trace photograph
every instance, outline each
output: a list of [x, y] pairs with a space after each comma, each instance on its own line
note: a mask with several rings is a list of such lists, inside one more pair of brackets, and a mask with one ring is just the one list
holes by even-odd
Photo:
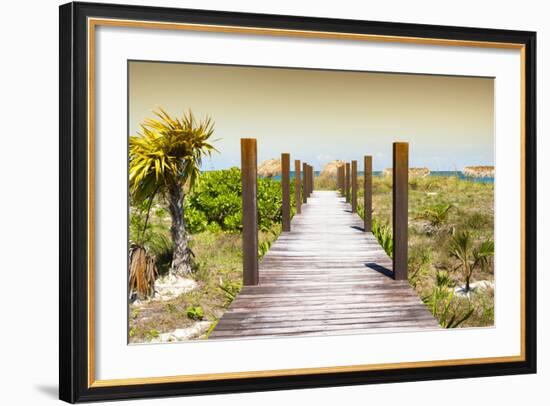
[[362, 334], [389, 334], [430, 330], [495, 328], [495, 312], [494, 216], [495, 210], [495, 77], [221, 64], [147, 60], [127, 60], [127, 126], [128, 268], [111, 270], [127, 274], [127, 315], [128, 344], [176, 343], [199, 340], [230, 340]]
[[537, 372], [537, 288], [536, 31], [497, 28], [436, 17], [431, 24], [363, 14], [347, 18], [137, 5], [76, 3], [59, 7], [59, 244], [59, 398], [75, 402], [316, 388], [526, 374]]

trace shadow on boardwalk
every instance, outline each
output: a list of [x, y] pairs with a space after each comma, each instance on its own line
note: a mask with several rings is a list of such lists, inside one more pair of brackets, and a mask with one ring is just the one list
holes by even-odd
[[357, 214], [351, 213], [350, 206], [333, 191], [315, 191], [302, 208], [302, 214], [293, 218], [291, 232], [283, 232], [260, 263], [260, 283], [256, 286], [245, 286], [224, 315], [210, 336], [211, 339], [305, 335], [327, 335], [374, 332], [383, 332], [439, 328], [437, 322], [406, 281], [396, 281], [392, 279], [392, 262], [372, 234], [363, 232], [363, 221]]

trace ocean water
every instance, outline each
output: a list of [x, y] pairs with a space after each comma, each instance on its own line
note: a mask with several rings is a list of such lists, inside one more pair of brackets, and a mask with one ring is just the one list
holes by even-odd
[[[459, 179], [466, 180], [479, 183], [494, 183], [494, 178], [490, 177], [485, 177], [477, 178], [469, 177], [465, 176], [462, 172], [458, 171], [432, 171], [429, 176], [432, 177], [458, 177]], [[382, 171], [373, 171], [373, 176], [384, 176]], [[273, 177], [274, 180], [280, 180], [282, 176], [278, 175]], [[293, 180], [295, 172], [291, 170], [290, 176]], [[364, 172], [362, 171], [358, 171], [358, 176], [363, 176]], [[319, 176], [321, 171], [315, 171], [315, 176]]]

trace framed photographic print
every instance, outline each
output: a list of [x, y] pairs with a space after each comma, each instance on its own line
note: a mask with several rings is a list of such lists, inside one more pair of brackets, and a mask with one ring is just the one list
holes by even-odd
[[529, 373], [536, 372], [536, 245], [535, 76], [536, 34], [531, 32], [69, 2], [60, 8], [60, 398], [68, 402], [299, 388]]

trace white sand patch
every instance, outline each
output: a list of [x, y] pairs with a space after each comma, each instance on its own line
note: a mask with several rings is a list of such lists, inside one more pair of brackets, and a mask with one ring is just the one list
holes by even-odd
[[155, 295], [150, 299], [142, 301], [138, 300], [132, 303], [137, 306], [138, 306], [155, 301], [168, 301], [174, 299], [183, 294], [196, 289], [198, 285], [193, 279], [169, 274], [160, 278], [155, 281]]
[[461, 296], [464, 297], [468, 297], [473, 293], [475, 293], [484, 290], [494, 288], [494, 283], [491, 281], [483, 280], [485, 281], [478, 281], [470, 284], [470, 289], [468, 292], [465, 290], [465, 286], [459, 286], [455, 288], [455, 295]]
[[155, 283], [155, 294], [153, 300], [157, 300], [164, 301], [173, 299], [196, 288], [197, 284], [193, 279], [172, 275], [168, 275], [158, 279]]
[[199, 337], [208, 331], [212, 323], [209, 321], [198, 321], [190, 327], [175, 330], [171, 332], [161, 334], [156, 338], [150, 341], [152, 343], [162, 343], [184, 341], [194, 339]]

